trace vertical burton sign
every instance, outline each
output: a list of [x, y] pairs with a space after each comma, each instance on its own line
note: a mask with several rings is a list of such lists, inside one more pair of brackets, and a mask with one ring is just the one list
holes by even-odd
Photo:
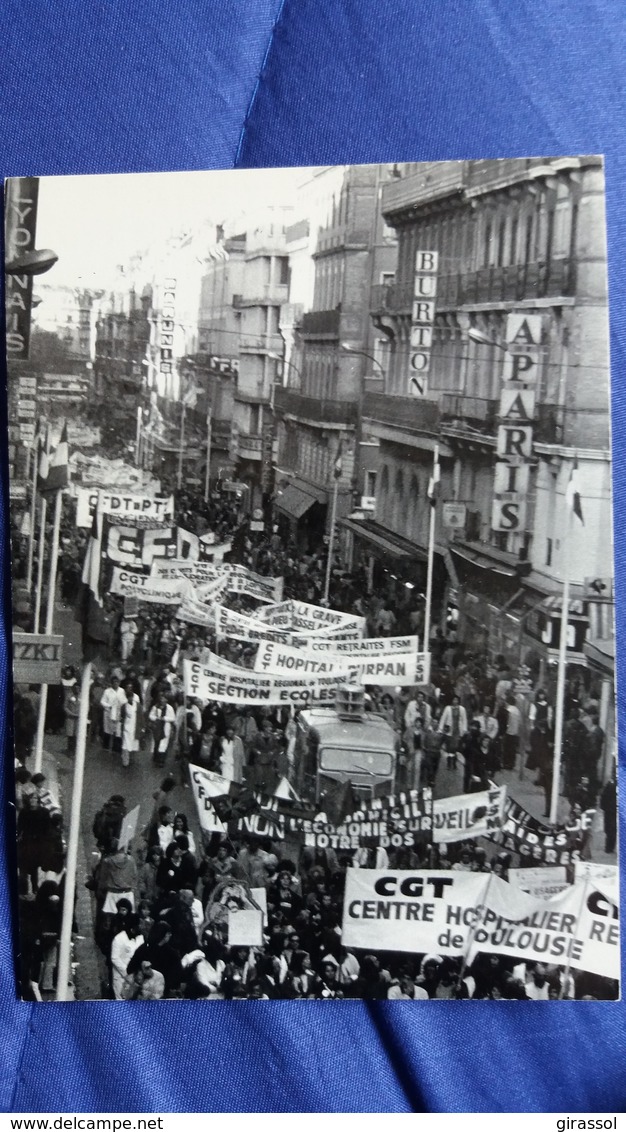
[[414, 284], [410, 336], [409, 373], [409, 395], [416, 397], [425, 397], [427, 392], [436, 304], [438, 260], [438, 252], [417, 250], [415, 260]]
[[506, 335], [507, 351], [504, 364], [503, 385], [500, 398], [497, 440], [497, 460], [494, 470], [494, 490], [492, 514], [492, 530], [520, 535], [526, 530], [527, 504], [533, 443], [533, 423], [535, 416], [536, 388], [540, 366], [542, 316], [511, 313], [507, 316]]
[[[5, 250], [7, 264], [35, 250], [38, 191], [39, 183], [38, 178], [22, 177], [7, 180], [5, 224]], [[33, 279], [31, 273], [6, 274], [6, 283], [6, 345], [9, 358], [27, 359], [29, 355]]]

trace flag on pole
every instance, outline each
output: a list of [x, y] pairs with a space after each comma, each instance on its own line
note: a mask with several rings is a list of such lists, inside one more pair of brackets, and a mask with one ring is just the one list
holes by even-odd
[[40, 436], [39, 441], [37, 457], [38, 464], [37, 481], [37, 489], [41, 492], [45, 491], [48, 478], [49, 470], [51, 446], [50, 429], [49, 424], [45, 430], [45, 434]]
[[429, 480], [428, 489], [428, 496], [431, 507], [436, 507], [440, 490], [440, 465], [438, 460], [435, 456], [433, 471]]
[[333, 467], [333, 475], [335, 480], [339, 480], [341, 477], [343, 469], [342, 442], [341, 438], [340, 438], [338, 447]]
[[95, 509], [83, 566], [78, 605], [76, 611], [77, 617], [81, 624], [83, 656], [85, 660], [92, 660], [99, 655], [106, 655], [111, 639], [111, 618], [105, 613], [101, 585], [101, 568], [104, 519], [99, 501]]
[[54, 451], [48, 458], [46, 478], [42, 478], [40, 490], [48, 494], [53, 494], [66, 488], [69, 484], [69, 453], [67, 431], [67, 423], [64, 424], [60, 439]]
[[575, 457], [566, 492], [566, 501], [573, 514], [577, 517], [582, 525], [584, 525], [584, 520], [582, 510], [580, 489], [579, 485], [578, 464], [577, 456]]

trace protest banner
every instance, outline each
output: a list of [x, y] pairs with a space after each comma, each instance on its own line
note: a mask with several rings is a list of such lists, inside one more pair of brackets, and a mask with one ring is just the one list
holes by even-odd
[[505, 803], [501, 829], [488, 834], [489, 839], [508, 851], [515, 852], [524, 860], [538, 864], [554, 865], [559, 864], [568, 865], [580, 858], [583, 845], [593, 822], [594, 810], [587, 811], [567, 825], [553, 827], [545, 826], [530, 814], [518, 803], [508, 796]]
[[469, 962], [479, 952], [511, 956], [517, 959], [566, 965], [617, 980], [620, 972], [619, 927], [619, 905], [615, 894], [607, 891], [587, 877], [548, 899], [530, 896], [492, 874], [480, 921], [474, 928], [468, 954]]
[[177, 558], [169, 561], [154, 561], [152, 570], [155, 576], [171, 578], [186, 577], [198, 587], [213, 583], [221, 583], [223, 592], [232, 592], [254, 597], [262, 601], [272, 602], [282, 593], [283, 579], [266, 577], [257, 574], [240, 565], [227, 563], [216, 564]]
[[173, 527], [153, 528], [127, 527], [112, 525], [105, 516], [102, 543], [104, 554], [114, 565], [139, 570], [149, 570], [153, 565], [154, 560], [158, 558], [168, 559], [173, 557], [176, 551], [175, 532]]
[[257, 618], [253, 618], [229, 609], [216, 602], [214, 607], [215, 623], [217, 635], [247, 642], [256, 642], [266, 640], [274, 640], [286, 644], [291, 644], [292, 634], [287, 631], [276, 629], [265, 624]]
[[264, 602], [274, 602], [282, 596], [283, 584], [283, 578], [267, 578], [257, 575], [248, 575], [233, 573], [227, 579], [226, 587], [228, 592], [240, 594], [252, 597]]
[[376, 684], [380, 686], [411, 686], [424, 682], [424, 664], [426, 655], [411, 651], [353, 655], [349, 652], [338, 653], [325, 649], [313, 656], [301, 649], [280, 645], [274, 642], [265, 642], [258, 647], [254, 671], [284, 673], [290, 671], [296, 674], [309, 674], [352, 673], [354, 678], [365, 684]]
[[417, 635], [383, 638], [367, 638], [349, 641], [330, 638], [319, 639], [311, 636], [309, 646], [310, 652], [317, 653], [330, 651], [352, 659], [358, 659], [364, 656], [384, 654], [394, 655], [408, 653], [417, 653], [419, 649], [419, 641]]
[[122, 850], [128, 847], [136, 833], [140, 809], [140, 805], [137, 805], [127, 813], [123, 818], [118, 841], [118, 849]]
[[539, 898], [550, 898], [568, 887], [566, 869], [565, 865], [521, 868], [508, 868], [508, 879], [510, 884], [532, 896]]
[[157, 523], [171, 523], [174, 515], [174, 496], [162, 497], [146, 493], [136, 493], [123, 491], [93, 490], [83, 487], [78, 487], [76, 495], [77, 504], [75, 525], [82, 528], [91, 528], [94, 514], [100, 497], [101, 513], [114, 519], [117, 524], [133, 528], [136, 521], [144, 525], [150, 522]]
[[269, 607], [258, 612], [258, 618], [273, 627], [292, 631], [299, 634], [307, 632], [321, 636], [342, 636], [345, 631], [356, 634], [361, 639], [365, 630], [365, 618], [295, 600], [289, 600]]
[[415, 953], [434, 952], [443, 955], [462, 955], [466, 949], [472, 925], [479, 919], [489, 879], [489, 874], [415, 869], [411, 871], [348, 868], [346, 878], [342, 924], [342, 945], [373, 951], [387, 950]]
[[211, 607], [197, 604], [191, 600], [185, 600], [178, 608], [175, 615], [178, 620], [204, 628], [214, 630], [215, 626], [215, 618]]
[[226, 828], [215, 811], [211, 799], [228, 793], [230, 788], [229, 781], [198, 766], [190, 764], [189, 769], [191, 787], [201, 829], [208, 834], [226, 832]]
[[183, 579], [172, 581], [165, 581], [151, 578], [150, 576], [114, 567], [110, 588], [110, 592], [124, 597], [135, 595], [139, 601], [160, 604], [180, 604], [190, 583]]
[[587, 877], [595, 883], [598, 883], [606, 889], [613, 888], [617, 891], [619, 876], [618, 866], [599, 862], [576, 860], [574, 863], [574, 875], [575, 883]]
[[506, 796], [506, 786], [494, 786], [487, 790], [456, 796], [444, 797], [433, 802], [433, 839], [435, 843], [447, 843], [484, 836], [501, 827]]
[[300, 680], [254, 674], [246, 669], [240, 669], [239, 673], [220, 669], [185, 659], [183, 663], [183, 671], [185, 694], [205, 701], [209, 700], [250, 705], [258, 704], [302, 707], [312, 704], [332, 705], [335, 700], [337, 687], [340, 681], [333, 677], [322, 677], [312, 680]]

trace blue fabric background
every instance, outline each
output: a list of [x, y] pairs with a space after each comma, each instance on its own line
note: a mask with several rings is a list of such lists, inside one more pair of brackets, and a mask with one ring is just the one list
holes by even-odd
[[[5, 0], [0, 7], [0, 175], [71, 173], [586, 153], [606, 154], [610, 266], [617, 577], [623, 577], [626, 552], [626, 401], [624, 353], [626, 330], [626, 17], [623, 0], [287, 0], [175, 0], [106, 0]], [[626, 1107], [626, 1006], [622, 1004], [325, 1004], [85, 1004], [31, 1007], [15, 1000], [13, 940], [8, 930], [1, 934], [0, 1109], [16, 1111], [623, 1111]], [[9, 824], [1, 895], [3, 923], [10, 923], [11, 820]], [[618, 642], [626, 641], [626, 588], [618, 579]], [[0, 705], [7, 705], [5, 643], [1, 644]], [[6, 750], [5, 796], [11, 798], [10, 753]], [[626, 697], [622, 686], [620, 733], [624, 742]], [[4, 594], [8, 570], [2, 526]]]

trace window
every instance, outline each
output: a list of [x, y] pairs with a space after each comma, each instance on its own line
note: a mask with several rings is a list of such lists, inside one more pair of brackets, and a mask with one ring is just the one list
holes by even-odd
[[546, 556], [545, 563], [548, 568], [552, 565], [553, 547], [553, 538], [547, 538], [546, 543]]
[[484, 249], [483, 262], [485, 266], [488, 266], [490, 262], [491, 242], [492, 236], [492, 227], [490, 222], [486, 223], [484, 237]]
[[517, 261], [517, 251], [518, 229], [518, 220], [516, 216], [512, 222], [510, 235], [509, 256], [508, 263], [514, 265]]
[[498, 229], [497, 256], [497, 266], [503, 266], [504, 260], [505, 241], [506, 229], [506, 222], [504, 218], [500, 222]]
[[364, 487], [364, 493], [366, 496], [373, 497], [376, 495], [376, 490], [377, 472], [373, 470], [368, 470], [365, 472]]
[[388, 285], [393, 283], [395, 279], [395, 273], [386, 271], [380, 273], [380, 283], [383, 285]]
[[279, 277], [278, 282], [282, 285], [287, 285], [289, 282], [289, 262], [288, 257], [278, 257], [278, 271]]

